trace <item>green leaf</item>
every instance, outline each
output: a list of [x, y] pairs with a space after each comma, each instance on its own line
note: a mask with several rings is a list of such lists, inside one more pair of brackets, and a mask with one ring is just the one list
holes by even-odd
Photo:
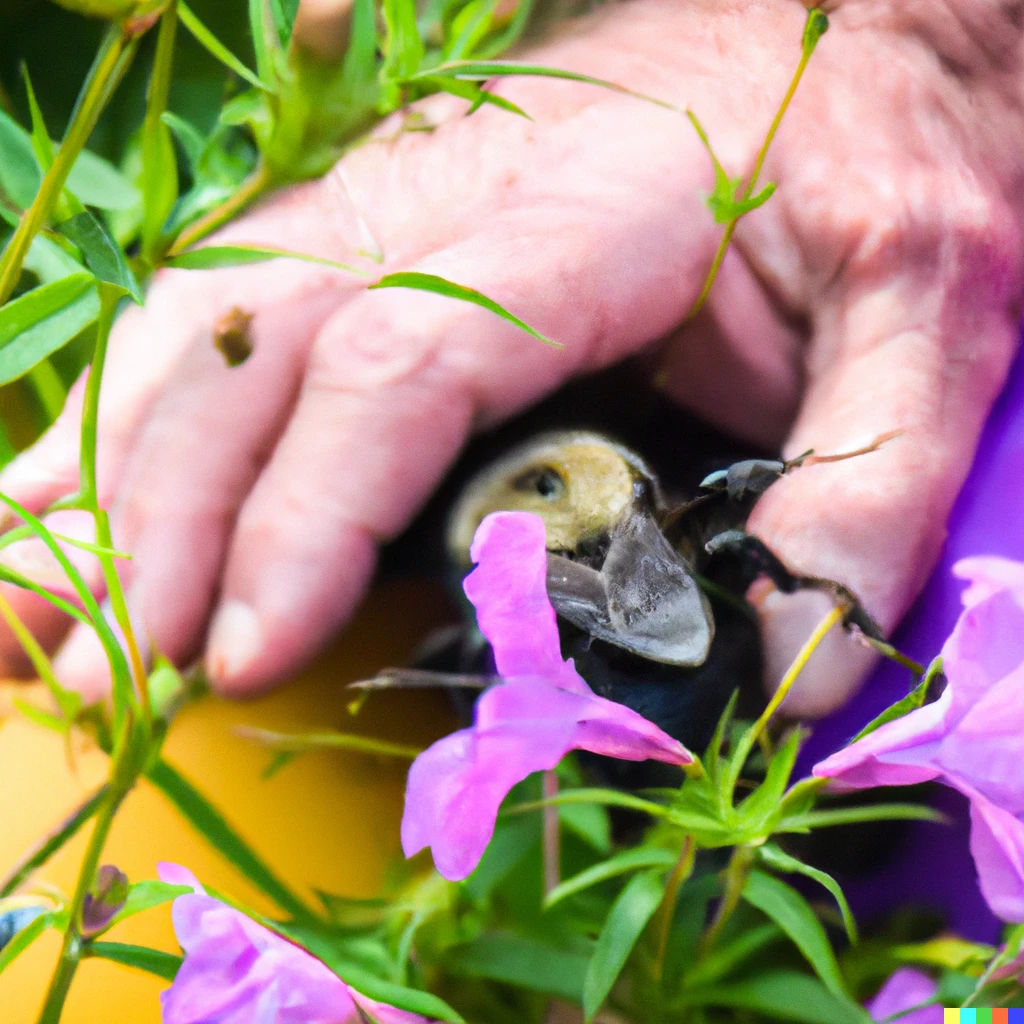
[[586, 1019], [589, 1024], [600, 1009], [620, 974], [638, 939], [661, 902], [665, 888], [661, 870], [641, 873], [633, 877], [617, 898], [611, 909], [600, 934], [595, 951], [587, 970], [583, 993], [583, 1006]]
[[321, 749], [345, 750], [370, 755], [398, 758], [412, 761], [423, 752], [423, 748], [376, 739], [362, 735], [332, 731], [300, 734], [286, 734], [262, 729], [242, 726], [236, 729], [238, 735], [278, 751], [301, 753]]
[[383, 0], [382, 9], [386, 32], [383, 46], [385, 58], [381, 74], [385, 80], [403, 81], [409, 79], [418, 72], [424, 57], [424, 45], [419, 33], [417, 22], [415, 0]]
[[275, 924], [275, 929], [310, 952], [359, 993], [369, 998], [412, 1013], [417, 1013], [429, 1019], [457, 1024], [464, 1024], [463, 1018], [443, 1000], [429, 993], [383, 980], [347, 957], [343, 948], [321, 933], [311, 929], [293, 929], [289, 926]]
[[17, 452], [11, 440], [8, 435], [6, 427], [1, 418], [0, 420], [0, 470], [15, 458]]
[[825, 13], [818, 7], [814, 7], [809, 10], [803, 36], [802, 43], [803, 52], [806, 58], [810, 58], [820, 39], [829, 28], [829, 20]]
[[606, 856], [611, 852], [612, 843], [610, 818], [606, 809], [596, 804], [567, 804], [560, 807], [559, 818], [562, 826], [574, 833], [599, 853]]
[[422, 79], [423, 84], [430, 88], [445, 92], [470, 101], [473, 105], [468, 113], [473, 112], [484, 104], [488, 104], [525, 118], [529, 120], [534, 120], [523, 109], [505, 98], [490, 92], [472, 82], [462, 80], [437, 76]]
[[183, 957], [170, 953], [136, 945], [112, 942], [89, 942], [83, 949], [83, 956], [100, 958], [142, 970], [168, 981], [173, 981], [183, 961]]
[[192, 894], [193, 890], [188, 886], [176, 885], [158, 880], [143, 880], [130, 886], [124, 906], [111, 919], [109, 927], [137, 914], [169, 902], [180, 896]]
[[224, 44], [219, 41], [182, 0], [178, 0], [178, 12], [181, 22], [199, 43], [215, 58], [250, 84], [263, 91], [272, 92], [273, 88], [262, 80], [233, 54]]
[[712, 1006], [744, 1010], [776, 1019], [804, 1024], [870, 1024], [871, 1019], [863, 1009], [850, 1001], [839, 998], [829, 991], [816, 979], [794, 971], [779, 971], [731, 981], [728, 985], [689, 989], [679, 1001], [684, 1006]]
[[769, 922], [758, 926], [750, 927], [740, 933], [734, 940], [714, 948], [685, 974], [684, 984], [688, 988], [714, 983], [727, 976], [739, 965], [766, 947], [783, 938], [785, 934], [773, 923]]
[[660, 867], [669, 868], [675, 864], [679, 855], [668, 850], [641, 847], [636, 849], [627, 850], [593, 866], [562, 882], [549, 893], [545, 900], [545, 905], [548, 909], [570, 896], [607, 880], [632, 871], [647, 868]]
[[271, 12], [277, 32], [283, 46], [287, 46], [290, 41], [299, 4], [299, 0], [270, 0]]
[[310, 912], [299, 898], [283, 883], [210, 802], [183, 776], [166, 761], [160, 759], [148, 772], [149, 779], [197, 829], [204, 837], [244, 875], [283, 909], [300, 919], [310, 918]]
[[0, 565], [0, 581], [12, 584], [26, 590], [33, 592], [66, 614], [86, 625], [91, 626], [91, 619], [78, 608], [63, 598], [47, 590], [33, 580], [4, 565]]
[[495, 832], [479, 863], [472, 873], [462, 884], [463, 889], [472, 900], [484, 901], [540, 841], [541, 827], [539, 816], [534, 813], [520, 816], [510, 816], [499, 819]]
[[767, 843], [758, 848], [758, 855], [765, 864], [781, 872], [801, 874], [816, 881], [829, 891], [835, 898], [840, 910], [849, 940], [854, 944], [858, 941], [857, 926], [847, 900], [838, 882], [829, 874], [805, 863], [790, 855], [773, 843]]
[[61, 236], [54, 234], [63, 244], [59, 244], [52, 238], [39, 234], [33, 240], [24, 264], [25, 269], [29, 270], [37, 276], [40, 284], [46, 284], [77, 273], [82, 273], [85, 269], [82, 263], [66, 250], [73, 248]]
[[51, 713], [25, 700], [15, 697], [11, 700], [19, 712], [27, 719], [34, 724], [51, 731], [63, 734], [67, 732], [67, 722], [61, 717]]
[[14, 205], [23, 210], [30, 206], [40, 186], [42, 176], [29, 133], [0, 108], [0, 192], [4, 193]]
[[643, 812], [660, 819], [673, 819], [673, 813], [671, 809], [659, 804], [621, 791], [603, 788], [580, 788], [563, 791], [547, 799], [523, 803], [507, 809], [504, 813], [509, 816], [534, 811], [546, 806], [557, 806], [576, 803], [592, 803], [607, 806], [616, 806]]
[[184, 252], [166, 261], [165, 266], [186, 269], [206, 270], [265, 262], [276, 258], [290, 258], [325, 266], [364, 276], [358, 269], [345, 264], [319, 257], [289, 250], [248, 245], [227, 245], [225, 246], [206, 246]]
[[808, 831], [812, 829], [873, 821], [896, 820], [928, 821], [940, 824], [949, 824], [949, 819], [939, 811], [925, 805], [905, 803], [886, 803], [855, 807], [848, 807], [825, 810], [817, 810], [795, 815], [785, 818], [775, 831], [782, 832]]
[[907, 695], [885, 710], [869, 723], [852, 739], [848, 745], [855, 743], [884, 725], [916, 710], [925, 704], [932, 685], [943, 673], [943, 662], [940, 655], [932, 661], [918, 685]]
[[827, 988], [837, 997], [846, 998], [847, 994], [837, 961], [824, 929], [804, 897], [789, 885], [759, 870], [754, 870], [749, 877], [743, 891], [743, 897], [777, 924], [799, 948]]
[[354, 0], [351, 13], [350, 26], [350, 41], [343, 63], [342, 78], [346, 94], [353, 95], [376, 83], [378, 70], [377, 65], [377, 43], [376, 14], [374, 0]]
[[55, 922], [55, 912], [46, 912], [35, 918], [16, 933], [0, 952], [0, 974]]
[[267, 0], [248, 0], [249, 21], [258, 73], [264, 82], [274, 79], [275, 55], [281, 51], [281, 44]]
[[22, 64], [21, 71], [30, 113], [32, 127], [31, 140], [33, 149], [38, 162], [43, 171], [47, 171], [53, 162], [54, 152], [53, 143], [49, 135], [29, 74], [27, 64]]
[[115, 166], [90, 150], [81, 150], [69, 174], [66, 186], [84, 205], [110, 211], [129, 210], [140, 201], [139, 191]]
[[376, 283], [370, 286], [370, 290], [389, 288], [406, 288], [433, 293], [477, 305], [499, 316], [543, 343], [556, 348], [563, 348], [560, 344], [548, 338], [511, 313], [492, 299], [475, 290], [455, 283], [436, 275], [414, 272], [399, 272], [386, 276]]
[[161, 235], [178, 197], [178, 179], [176, 158], [170, 129], [161, 121], [151, 124], [143, 142], [143, 173], [142, 177], [143, 203], [142, 235], [146, 253], [150, 252]]
[[575, 1003], [581, 1002], [589, 960], [585, 954], [561, 949], [536, 939], [510, 933], [492, 933], [484, 935], [470, 943], [452, 948], [445, 954], [444, 967], [455, 974], [484, 978], [559, 997]]
[[506, 60], [500, 61], [466, 60], [445, 63], [437, 67], [411, 75], [407, 80], [412, 83], [430, 77], [449, 77], [472, 81], [484, 81], [496, 77], [512, 77], [516, 76], [539, 77], [568, 80], [592, 85], [649, 102], [666, 109], [681, 112], [675, 105], [626, 88], [613, 82], [557, 68]]
[[0, 384], [6, 384], [16, 379], [69, 342], [97, 318], [99, 309], [94, 276], [81, 272], [36, 288], [0, 308]]
[[76, 214], [58, 225], [59, 231], [80, 249], [89, 268], [98, 279], [111, 285], [129, 295], [140, 305], [143, 301], [143, 294], [122, 250], [101, 220], [87, 210]]
[[173, 132], [184, 152], [188, 162], [190, 170], [195, 174], [207, 144], [206, 140], [194, 125], [170, 111], [164, 111], [160, 119]]
[[753, 830], [760, 831], [770, 827], [768, 823], [777, 812], [789, 782], [805, 734], [799, 729], [793, 729], [772, 756], [763, 782], [735, 808], [745, 827]]
[[742, 198], [740, 194], [743, 188], [742, 179], [727, 179], [726, 188], [720, 192], [718, 188], [708, 197], [706, 202], [714, 217], [716, 223], [723, 224], [736, 220], [767, 202], [778, 188], [774, 183], [769, 183], [758, 193], [748, 198]]

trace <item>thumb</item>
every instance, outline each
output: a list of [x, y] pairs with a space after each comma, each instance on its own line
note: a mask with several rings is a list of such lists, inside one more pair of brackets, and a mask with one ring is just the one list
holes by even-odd
[[[987, 414], [1006, 377], [1017, 341], [1016, 319], [1009, 296], [983, 287], [966, 302], [934, 302], [935, 291], [910, 278], [852, 295], [848, 292], [819, 318], [805, 399], [785, 449], [789, 458], [813, 448], [822, 455], [857, 450], [892, 430], [901, 433], [872, 453], [843, 461], [813, 464], [793, 470], [767, 492], [751, 516], [749, 530], [762, 538], [794, 572], [833, 579], [849, 587], [887, 634], [891, 632], [923, 586], [940, 552], [951, 507], [969, 470]], [[851, 637], [835, 630], [812, 658], [786, 703], [791, 714], [814, 717], [835, 709], [850, 697], [873, 662], [873, 655]], [[829, 605], [823, 595], [807, 592], [790, 597], [773, 591], [760, 604], [768, 684], [773, 688]], [[813, 364], [824, 353], [835, 353], [833, 359]], [[922, 309], [923, 294], [936, 313]]]

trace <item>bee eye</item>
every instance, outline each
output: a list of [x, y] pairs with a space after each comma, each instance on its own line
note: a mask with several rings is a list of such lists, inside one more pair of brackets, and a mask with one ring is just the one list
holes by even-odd
[[514, 486], [517, 490], [534, 493], [547, 501], [556, 501], [564, 495], [566, 490], [566, 484], [560, 473], [551, 467], [542, 467], [523, 474], [514, 482]]

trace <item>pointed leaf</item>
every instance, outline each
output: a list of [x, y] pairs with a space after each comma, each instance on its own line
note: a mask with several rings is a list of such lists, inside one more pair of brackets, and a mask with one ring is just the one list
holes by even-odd
[[272, 87], [263, 81], [210, 32], [183, 0], [178, 0], [178, 12], [181, 22], [201, 45], [214, 57], [229, 69], [249, 83], [259, 89], [269, 92], [273, 91]]
[[18, 931], [14, 935], [0, 952], [0, 974], [54, 923], [54, 912], [47, 912], [33, 919]]
[[472, 113], [482, 105], [489, 104], [532, 121], [533, 120], [523, 109], [510, 101], [498, 95], [489, 92], [473, 82], [437, 76], [422, 79], [422, 83], [429, 88], [445, 92], [470, 101], [472, 105], [469, 113]]
[[386, 31], [384, 46], [385, 60], [381, 73], [385, 79], [401, 81], [411, 78], [419, 71], [424, 55], [424, 46], [417, 24], [415, 0], [383, 0], [382, 9]]
[[652, 871], [634, 876], [613, 904], [599, 937], [596, 949], [588, 967], [583, 992], [583, 1003], [585, 1018], [589, 1024], [600, 1009], [619, 976], [638, 939], [663, 898], [665, 887], [661, 871]]
[[850, 741], [850, 746], [889, 722], [904, 716], [921, 707], [926, 703], [931, 686], [943, 675], [943, 662], [941, 657], [936, 657], [931, 663], [920, 682], [906, 696], [889, 707], [870, 722]]
[[815, 978], [793, 971], [778, 971], [732, 981], [727, 985], [688, 990], [680, 1000], [683, 1005], [698, 1006], [711, 1006], [743, 1010], [770, 1018], [802, 1024], [870, 1024], [871, 1018], [861, 1007], [830, 992]]
[[158, 880], [144, 880], [130, 885], [125, 903], [112, 918], [108, 926], [110, 927], [129, 917], [172, 901], [180, 896], [192, 894], [193, 890], [189, 886], [176, 885]]
[[166, 761], [160, 759], [148, 773], [149, 779], [223, 856], [227, 858], [235, 867], [282, 908], [301, 920], [308, 918], [310, 913], [301, 900], [283, 883], [210, 802], [183, 776]]
[[23, 210], [30, 206], [40, 186], [42, 176], [29, 133], [0, 108], [0, 193], [4, 193], [14, 205]]
[[786, 817], [776, 829], [777, 832], [788, 832], [807, 831], [811, 829], [875, 821], [898, 820], [928, 821], [940, 824], [949, 824], [949, 819], [939, 811], [925, 805], [905, 803], [885, 803], [872, 805], [811, 811]]
[[105, 959], [122, 965], [136, 968], [147, 972], [168, 981], [173, 981], [183, 961], [183, 956], [136, 945], [113, 942], [90, 942], [83, 948], [83, 955]]
[[69, 174], [66, 186], [83, 205], [110, 211], [129, 210], [141, 201], [139, 191], [113, 164], [89, 150], [81, 150]]
[[22, 376], [34, 366], [69, 342], [98, 317], [99, 302], [95, 287], [95, 278], [90, 274], [81, 272], [36, 288], [0, 308], [0, 384], [6, 384]]
[[537, 939], [510, 933], [493, 933], [484, 935], [470, 943], [454, 947], [445, 954], [444, 966], [454, 974], [488, 979], [562, 998], [577, 1003], [581, 1000], [589, 961], [587, 955], [558, 948]]
[[847, 994], [837, 961], [824, 929], [804, 897], [789, 885], [759, 870], [754, 870], [749, 877], [743, 891], [743, 897], [777, 924], [799, 948], [827, 988], [837, 997], [845, 998]]
[[29, 74], [27, 64], [22, 64], [22, 76], [29, 108], [32, 126], [31, 141], [36, 157], [41, 168], [44, 172], [48, 170], [53, 161], [54, 153], [53, 143], [49, 135]]
[[545, 898], [545, 907], [550, 908], [570, 896], [607, 880], [635, 870], [657, 867], [669, 868], [675, 864], [679, 857], [678, 853], [662, 849], [644, 847], [628, 850], [590, 867], [557, 885]]
[[478, 60], [466, 60], [446, 63], [434, 68], [411, 75], [407, 81], [414, 82], [425, 77], [450, 77], [473, 81], [484, 81], [496, 77], [511, 77], [515, 76], [540, 77], [568, 80], [592, 85], [649, 102], [661, 107], [679, 112], [680, 108], [661, 100], [628, 89], [613, 82], [557, 68], [505, 60], [486, 61]]
[[250, 245], [227, 245], [223, 246], [207, 246], [186, 251], [167, 260], [164, 265], [175, 268], [205, 270], [259, 263], [278, 258], [288, 258], [330, 267], [363, 276], [361, 271], [349, 265], [296, 251]]
[[89, 268], [98, 279], [111, 285], [129, 295], [140, 305], [143, 301], [143, 294], [122, 250], [101, 220], [87, 210], [76, 214], [58, 225], [59, 231], [80, 249]]
[[727, 976], [739, 965], [769, 945], [785, 937], [783, 932], [772, 921], [761, 925], [748, 928], [743, 931], [733, 940], [721, 945], [717, 945], [687, 972], [684, 979], [685, 986], [689, 988], [714, 983]]
[[848, 937], [851, 943], [856, 943], [858, 939], [856, 922], [841, 886], [831, 875], [791, 856], [774, 843], [767, 843], [758, 848], [758, 855], [763, 862], [777, 871], [801, 874], [818, 882], [834, 896], [841, 912]]
[[389, 288], [406, 288], [433, 293], [477, 305], [499, 316], [543, 343], [556, 348], [564, 347], [537, 331], [493, 300], [473, 289], [455, 283], [436, 275], [416, 272], [400, 272], [386, 276], [376, 283], [370, 286], [370, 290]]

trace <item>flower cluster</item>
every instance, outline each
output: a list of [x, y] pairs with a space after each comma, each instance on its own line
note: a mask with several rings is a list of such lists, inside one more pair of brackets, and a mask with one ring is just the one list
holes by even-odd
[[971, 583], [963, 595], [965, 609], [941, 653], [947, 686], [938, 700], [883, 726], [814, 767], [814, 774], [831, 779], [833, 789], [848, 790], [939, 780], [964, 794], [971, 803], [971, 847], [983, 894], [995, 913], [1006, 921], [1024, 922], [1024, 771], [1021, 766], [1024, 738], [1024, 565], [997, 557], [978, 557], [959, 561], [953, 572]]

